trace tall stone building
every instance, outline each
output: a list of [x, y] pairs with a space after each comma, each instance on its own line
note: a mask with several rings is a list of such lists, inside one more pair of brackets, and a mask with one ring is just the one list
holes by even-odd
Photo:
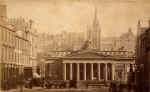
[[0, 0], [0, 23], [4, 23], [5, 18], [6, 20], [7, 14], [7, 7], [4, 1]]
[[38, 42], [37, 43], [38, 37], [38, 35], [37, 30], [31, 25], [33, 25], [32, 20], [29, 20], [30, 24], [29, 38], [30, 44], [30, 60], [33, 74], [33, 77], [38, 77], [36, 76], [37, 74], [37, 61], [38, 63], [37, 58], [37, 54], [38, 46], [37, 48]]
[[[16, 84], [16, 81], [18, 77], [21, 73], [24, 73], [25, 77], [28, 76], [32, 76], [33, 58], [34, 55], [31, 53], [33, 48], [35, 49], [33, 46], [33, 41], [32, 43], [30, 37], [32, 36], [30, 30], [31, 32], [31, 29], [29, 25], [29, 22], [24, 20], [23, 18], [17, 18], [15, 19], [7, 19], [7, 22], [0, 24], [0, 57], [0, 62], [1, 70], [0, 68], [1, 73], [0, 75], [1, 81], [0, 83], [2, 83], [1, 86], [1, 88], [5, 88], [3, 87], [9, 84], [7, 83], [11, 83], [12, 84], [7, 87], [12, 88], [14, 88]], [[26, 72], [26, 69], [28, 67], [30, 67], [31, 71], [29, 74], [28, 68]]]
[[91, 44], [91, 48], [95, 49], [100, 50], [101, 46], [101, 30], [99, 20], [97, 16], [98, 14], [97, 13], [97, 9], [95, 9], [95, 13], [92, 25], [88, 28], [87, 33], [87, 40], [89, 40]]
[[25, 71], [24, 71], [26, 67], [32, 67], [32, 63], [30, 61], [30, 47], [31, 49], [30, 41], [29, 36], [30, 38], [30, 33], [29, 22], [26, 22], [24, 18], [12, 18], [14, 19], [9, 19], [7, 20], [7, 24], [12, 26], [11, 29], [12, 30], [16, 31], [15, 32], [15, 59], [18, 70], [17, 73], [22, 74], [20, 73], [25, 73]]
[[150, 71], [149, 65], [150, 67], [150, 22], [149, 20], [149, 25], [147, 27], [143, 27], [143, 24], [142, 26], [141, 21], [139, 21], [137, 27], [138, 32], [137, 33], [137, 45], [136, 49], [137, 47], [136, 53], [137, 51], [136, 58], [136, 63], [137, 67], [136, 78], [137, 91], [135, 92], [150, 92], [150, 85], [149, 87], [150, 79], [150, 73], [149, 69]]

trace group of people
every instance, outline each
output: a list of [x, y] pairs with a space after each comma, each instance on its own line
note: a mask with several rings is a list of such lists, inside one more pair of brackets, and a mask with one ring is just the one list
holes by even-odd
[[45, 79], [43, 78], [30, 78], [26, 80], [25, 83], [25, 87], [27, 88], [31, 88], [31, 90], [33, 86], [40, 86], [44, 88], [45, 86]]

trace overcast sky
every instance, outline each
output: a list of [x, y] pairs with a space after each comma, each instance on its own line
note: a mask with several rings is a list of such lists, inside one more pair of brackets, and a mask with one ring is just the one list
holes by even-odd
[[87, 27], [88, 26], [92, 23], [94, 15], [95, 7], [98, 9], [98, 19], [100, 23], [103, 37], [104, 36], [118, 36], [122, 33], [128, 32], [127, 31], [130, 26], [133, 30], [135, 34], [136, 32], [136, 28], [137, 22], [139, 19], [144, 21], [145, 25], [146, 24], [148, 19], [150, 19], [150, 4], [149, 0], [120, 0], [70, 0], [7, 0], [6, 2], [8, 6], [7, 8], [8, 10], [8, 17], [12, 18], [21, 16], [27, 18], [25, 19], [30, 19], [30, 18], [34, 20], [35, 26], [39, 32], [42, 32], [57, 33], [64, 30], [69, 31], [78, 31], [76, 32], [82, 31], [86, 31]]

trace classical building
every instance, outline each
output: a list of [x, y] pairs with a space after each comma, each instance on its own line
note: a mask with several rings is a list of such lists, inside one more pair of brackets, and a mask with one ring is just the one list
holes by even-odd
[[[85, 49], [87, 50], [83, 50], [72, 53], [67, 55], [63, 57], [53, 57], [46, 59], [45, 63], [46, 67], [46, 71], [47, 70], [45, 74], [46, 77], [54, 75], [56, 76], [54, 77], [58, 76], [57, 78], [67, 81], [70, 80], [76, 80], [77, 82], [78, 88], [85, 87], [86, 83], [88, 84], [90, 82], [95, 81], [99, 82], [106, 81], [111, 81], [115, 80], [122, 81], [127, 81], [127, 77], [129, 69], [130, 64], [134, 64], [135, 62], [135, 57], [126, 57], [123, 55], [119, 57], [118, 56], [114, 56], [103, 54], [99, 52], [99, 53], [93, 50]], [[51, 67], [56, 64], [59, 66], [59, 70], [58, 68], [56, 69], [55, 67], [57, 66]], [[113, 53], [111, 52], [110, 52], [111, 54]], [[60, 77], [61, 75], [61, 79]]]

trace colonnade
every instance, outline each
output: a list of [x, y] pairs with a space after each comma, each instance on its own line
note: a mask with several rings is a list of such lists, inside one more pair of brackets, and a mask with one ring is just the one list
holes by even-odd
[[115, 64], [107, 63], [63, 63], [64, 75], [64, 80], [107, 80], [105, 81], [110, 80], [114, 80], [115, 72]]

